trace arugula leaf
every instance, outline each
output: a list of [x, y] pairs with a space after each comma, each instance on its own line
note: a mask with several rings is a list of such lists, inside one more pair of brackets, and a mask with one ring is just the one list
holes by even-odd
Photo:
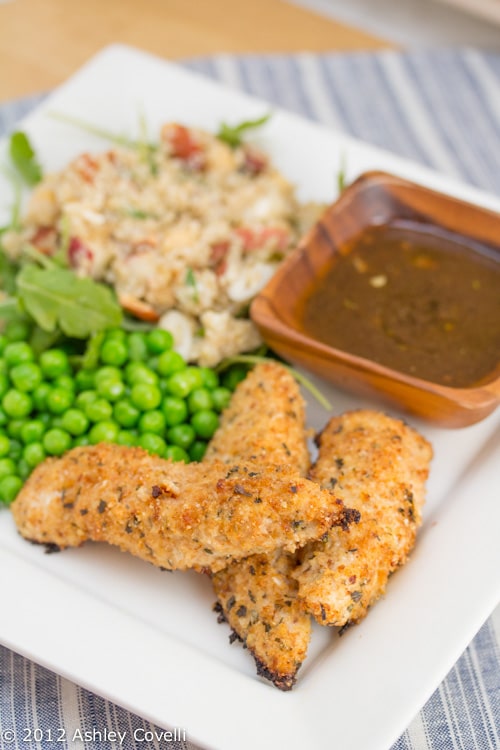
[[344, 151], [341, 156], [339, 170], [337, 174], [337, 189], [339, 194], [343, 192], [347, 186], [346, 173], [346, 156]]
[[15, 281], [18, 269], [18, 268], [7, 256], [4, 252], [0, 242], [0, 289], [8, 294], [13, 295], [16, 291], [16, 286]]
[[51, 118], [78, 128], [98, 137], [108, 140], [122, 147], [140, 150], [146, 147], [150, 152], [154, 151], [158, 148], [157, 144], [141, 142], [141, 140], [135, 140], [112, 132], [76, 117], [55, 111], [52, 111], [48, 113]]
[[19, 228], [20, 224], [20, 219], [23, 188], [20, 176], [13, 167], [10, 163], [8, 166], [0, 165], [0, 171], [6, 178], [12, 187], [13, 199], [10, 214], [10, 220], [8, 224], [0, 228], [0, 236], [6, 231]]
[[88, 278], [78, 278], [72, 271], [62, 268], [45, 269], [28, 263], [20, 271], [16, 280], [19, 299], [25, 310], [43, 330], [51, 332], [59, 326], [66, 335], [76, 338], [85, 338], [95, 332], [111, 327], [119, 327], [122, 322], [122, 311], [109, 288]]
[[22, 311], [20, 310], [18, 302], [16, 298], [10, 297], [6, 297], [0, 300], [0, 320], [11, 320], [23, 317]]
[[9, 154], [13, 164], [26, 183], [31, 186], [36, 185], [42, 178], [42, 170], [36, 158], [35, 152], [26, 134], [21, 131], [16, 131], [10, 136], [9, 143]]
[[37, 326], [34, 326], [29, 341], [31, 347], [37, 355], [46, 350], [53, 347], [58, 342], [61, 337], [61, 332], [57, 330], [50, 332], [44, 330]]
[[93, 334], [88, 341], [86, 348], [81, 361], [81, 368], [87, 370], [92, 370], [98, 367], [100, 351], [104, 338], [104, 332], [100, 330], [100, 332]]
[[218, 139], [226, 143], [233, 148], [239, 146], [243, 141], [244, 136], [248, 130], [254, 129], [267, 123], [271, 116], [271, 112], [257, 119], [245, 121], [235, 126], [231, 126], [224, 122], [222, 122], [219, 130], [216, 135]]
[[190, 267], [188, 267], [186, 273], [185, 281], [186, 285], [192, 287], [192, 294], [194, 302], [199, 302], [198, 288], [196, 278], [193, 269]]

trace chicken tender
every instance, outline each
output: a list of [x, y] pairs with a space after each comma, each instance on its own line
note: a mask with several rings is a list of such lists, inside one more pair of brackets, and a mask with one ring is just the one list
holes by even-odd
[[295, 467], [299, 473], [306, 474], [310, 461], [306, 440], [305, 421], [305, 404], [295, 379], [286, 368], [276, 362], [266, 362], [256, 366], [237, 387], [228, 406], [223, 412], [220, 424], [207, 449], [204, 460], [209, 461], [215, 459], [230, 463], [237, 461], [257, 460], [263, 464], [289, 464]]
[[254, 656], [258, 674], [269, 680], [282, 691], [290, 690], [296, 682], [296, 674], [306, 656], [311, 634], [311, 619], [297, 602], [297, 584], [290, 575], [296, 564], [293, 554], [279, 550], [269, 555], [253, 555], [243, 560], [234, 562], [214, 576], [214, 586], [218, 599], [216, 606], [220, 622], [227, 621], [234, 632], [230, 640], [240, 639]]
[[343, 506], [332, 493], [303, 478], [291, 467], [277, 466], [266, 468], [250, 464], [228, 465], [221, 463], [191, 464], [175, 463], [152, 456], [141, 449], [108, 444], [75, 448], [61, 458], [47, 460], [37, 467], [24, 486], [12, 506], [13, 517], [21, 534], [29, 540], [62, 548], [80, 545], [88, 540], [105, 541], [160, 567], [168, 569], [222, 569], [231, 559], [274, 550], [279, 547], [292, 551], [308, 540], [320, 537], [335, 523], [345, 523]]
[[421, 514], [432, 451], [430, 444], [412, 428], [400, 421], [375, 411], [360, 410], [347, 413], [330, 421], [318, 438], [319, 457], [308, 475], [323, 487], [332, 489], [349, 507], [360, 511], [360, 521], [346, 530], [332, 529], [326, 541], [309, 543], [301, 553], [301, 565], [292, 573], [299, 585], [299, 595], [304, 607], [321, 624], [342, 627], [362, 620], [369, 607], [384, 593], [389, 575], [405, 562], [414, 544]]
[[[294, 554], [278, 550], [270, 555], [258, 554], [233, 563], [213, 576], [213, 584], [218, 602], [216, 606], [220, 621], [227, 621], [233, 632], [232, 640], [239, 638], [255, 658], [258, 674], [267, 678], [282, 690], [292, 689], [299, 668], [306, 656], [311, 634], [311, 618], [302, 608], [297, 599], [298, 583], [289, 576], [296, 564]], [[305, 430], [305, 403], [295, 380], [287, 369], [277, 363], [270, 362], [256, 366], [238, 386], [227, 409], [223, 413], [220, 426], [208, 448], [205, 460], [221, 459], [227, 461], [256, 459], [269, 463], [289, 462], [302, 474], [306, 473], [310, 463]]]

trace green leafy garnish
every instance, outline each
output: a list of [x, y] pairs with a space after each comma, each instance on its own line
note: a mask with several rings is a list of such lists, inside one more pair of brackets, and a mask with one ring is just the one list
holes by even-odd
[[186, 285], [191, 287], [193, 291], [193, 300], [198, 303], [199, 298], [196, 278], [193, 269], [190, 267], [188, 267], [186, 273], [185, 281]]
[[32, 264], [27, 264], [20, 271], [16, 280], [18, 299], [25, 310], [43, 330], [51, 332], [58, 328], [69, 337], [85, 338], [94, 332], [121, 325], [123, 316], [121, 308], [108, 287], [89, 278], [78, 278], [71, 270], [60, 268], [40, 268]]
[[137, 219], [147, 219], [151, 218], [155, 219], [158, 217], [152, 213], [138, 208], [132, 207], [127, 207], [122, 209], [122, 213], [126, 216]]
[[26, 134], [21, 131], [16, 131], [10, 136], [9, 143], [9, 154], [13, 165], [22, 178], [28, 185], [33, 186], [37, 184], [42, 178], [42, 170], [36, 158], [35, 152]]
[[104, 331], [100, 331], [100, 332], [93, 334], [89, 339], [84, 353], [81, 360], [81, 365], [82, 369], [93, 370], [97, 368], [99, 361], [101, 346], [105, 337]]
[[119, 135], [76, 117], [71, 116], [63, 113], [53, 111], [48, 114], [51, 118], [78, 128], [98, 137], [108, 140], [122, 147], [144, 151], [146, 146], [149, 152], [153, 151], [157, 149], [157, 145], [153, 143], [145, 143], [144, 140], [135, 140], [128, 137]]
[[224, 142], [233, 148], [234, 148], [242, 144], [246, 131], [260, 127], [266, 123], [267, 123], [271, 116], [271, 112], [267, 114], [257, 119], [245, 121], [235, 126], [231, 126], [224, 122], [222, 122], [219, 130], [216, 135], [218, 139]]
[[340, 195], [345, 189], [347, 185], [346, 174], [346, 158], [345, 153], [342, 153], [340, 160], [340, 166], [337, 175], [337, 190]]
[[11, 295], [15, 293], [16, 287], [15, 281], [17, 273], [17, 266], [13, 263], [10, 260], [2, 250], [1, 245], [0, 246], [0, 289], [7, 294]]
[[17, 299], [12, 297], [7, 297], [0, 300], [0, 320], [9, 320], [16, 319], [23, 316], [19, 306]]

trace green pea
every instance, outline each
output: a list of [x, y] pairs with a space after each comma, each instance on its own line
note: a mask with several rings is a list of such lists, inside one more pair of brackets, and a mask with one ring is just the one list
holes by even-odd
[[0, 427], [5, 427], [9, 421], [7, 416], [3, 408], [0, 408]]
[[200, 367], [199, 369], [201, 374], [203, 387], [212, 390], [216, 388], [219, 384], [219, 376], [217, 372], [210, 368], [206, 367]]
[[147, 383], [141, 382], [134, 385], [131, 390], [130, 399], [135, 406], [142, 411], [147, 411], [156, 409], [160, 405], [162, 398], [161, 392], [157, 386]]
[[189, 449], [189, 456], [192, 461], [196, 462], [200, 462], [203, 458], [205, 454], [207, 447], [207, 443], [202, 440], [195, 440], [192, 444]]
[[10, 475], [14, 475], [17, 473], [17, 469], [16, 464], [12, 458], [8, 457], [9, 458], [0, 458], [0, 479], [6, 476]]
[[174, 342], [172, 334], [167, 330], [156, 328], [146, 334], [146, 344], [150, 352], [154, 354], [160, 354], [172, 348]]
[[24, 418], [18, 419], [11, 419], [6, 426], [6, 431], [8, 436], [17, 440], [22, 440], [21, 434], [24, 426], [28, 420]]
[[142, 362], [133, 361], [133, 362], [128, 363], [125, 369], [125, 378], [128, 384], [132, 386], [138, 384], [142, 384], [157, 385], [159, 379], [157, 373], [150, 369], [147, 365]]
[[7, 415], [13, 418], [20, 418], [28, 416], [32, 410], [33, 404], [31, 397], [27, 394], [11, 388], [4, 396], [2, 400], [2, 407]]
[[207, 388], [197, 388], [190, 393], [188, 397], [188, 408], [191, 413], [205, 409], [206, 410], [212, 409], [214, 405], [211, 393]]
[[37, 419], [24, 422], [20, 431], [20, 436], [23, 443], [27, 444], [35, 442], [39, 442], [42, 438], [46, 430], [46, 427], [42, 420]]
[[137, 445], [137, 435], [131, 431], [125, 430], [120, 430], [116, 438], [116, 443], [121, 445], [132, 446]]
[[160, 375], [165, 376], [169, 376], [186, 368], [186, 363], [182, 356], [177, 352], [173, 350], [168, 350], [159, 355], [157, 366], [157, 370]]
[[126, 391], [126, 387], [123, 381], [112, 378], [108, 378], [106, 379], [100, 379], [96, 385], [98, 395], [111, 402], [115, 402], [124, 397]]
[[48, 393], [46, 401], [47, 409], [53, 414], [59, 415], [62, 414], [70, 408], [74, 401], [74, 396], [73, 392], [65, 388], [55, 387]]
[[14, 385], [18, 390], [26, 392], [32, 392], [42, 383], [42, 372], [39, 366], [33, 362], [25, 362], [12, 368], [10, 372], [10, 377]]
[[118, 424], [124, 427], [133, 427], [137, 422], [140, 416], [141, 412], [129, 399], [123, 399], [118, 401], [117, 401], [113, 408], [113, 416]]
[[143, 433], [138, 437], [137, 444], [145, 450], [152, 454], [155, 454], [162, 457], [165, 453], [167, 447], [164, 439], [160, 436], [154, 433]]
[[43, 382], [35, 388], [31, 395], [32, 395], [34, 407], [39, 411], [43, 411], [46, 409], [46, 405], [47, 397], [51, 390], [51, 386], [47, 382]]
[[146, 360], [146, 364], [148, 368], [154, 372], [155, 374], [157, 373], [158, 361], [159, 357], [157, 355], [153, 355]]
[[164, 414], [167, 427], [168, 426], [173, 426], [185, 422], [188, 415], [188, 409], [185, 401], [180, 398], [172, 396], [165, 396], [162, 401], [161, 408]]
[[54, 387], [65, 389], [74, 392], [76, 389], [76, 385], [74, 380], [72, 376], [68, 375], [61, 375], [54, 379], [53, 384]]
[[32, 471], [32, 467], [26, 461], [22, 455], [17, 464], [17, 474], [22, 480], [26, 480]]
[[9, 340], [5, 334], [0, 334], [0, 354], [2, 353], [9, 342]]
[[88, 435], [86, 434], [74, 438], [73, 442], [73, 446], [78, 447], [86, 446], [90, 445], [90, 441]]
[[115, 441], [119, 433], [119, 427], [116, 422], [109, 420], [103, 420], [94, 424], [89, 433], [89, 439], [91, 444], [96, 444], [102, 442], [111, 443]]
[[91, 402], [97, 400], [98, 396], [97, 391], [91, 389], [89, 390], [85, 390], [80, 393], [76, 396], [75, 403], [76, 406], [81, 409], [85, 409], [85, 406]]
[[14, 500], [21, 488], [23, 483], [22, 479], [19, 476], [10, 475], [3, 477], [0, 481], [0, 499], [6, 504], [10, 504]]
[[17, 461], [21, 458], [23, 447], [20, 441], [16, 439], [11, 439], [10, 444], [10, 449], [9, 456], [12, 460]]
[[63, 415], [52, 415], [50, 420], [49, 427], [51, 428], [64, 429], [63, 426]]
[[122, 381], [122, 373], [121, 369], [115, 366], [111, 365], [106, 365], [99, 368], [95, 371], [94, 381], [95, 385], [94, 384], [95, 389], [101, 381], [113, 379], [116, 381]]
[[75, 408], [70, 408], [62, 415], [62, 427], [70, 434], [74, 436], [80, 436], [87, 432], [89, 425], [89, 419], [83, 411]]
[[46, 458], [46, 454], [44, 446], [41, 442], [32, 442], [25, 446], [23, 453], [23, 458], [27, 465], [31, 468], [35, 467], [39, 464]]
[[196, 436], [194, 428], [189, 424], [180, 424], [169, 428], [167, 435], [168, 442], [172, 444], [187, 450], [195, 440]]
[[192, 415], [191, 423], [197, 435], [202, 438], [206, 439], [210, 439], [218, 428], [219, 422], [219, 416], [212, 410], [201, 410]]
[[229, 404], [232, 396], [232, 392], [229, 389], [222, 386], [220, 386], [211, 391], [211, 393], [213, 404], [213, 408], [218, 412], [222, 412]]
[[114, 366], [121, 366], [128, 360], [128, 348], [125, 342], [114, 338], [105, 340], [101, 347], [100, 358], [103, 363]]
[[52, 428], [47, 431], [43, 437], [42, 444], [47, 454], [59, 456], [66, 452], [71, 446], [71, 437], [69, 433], [62, 429], [58, 428]]
[[151, 410], [143, 413], [139, 419], [138, 428], [140, 433], [155, 433], [163, 436], [166, 425], [165, 417], [162, 411], [158, 410]]
[[248, 368], [244, 365], [238, 365], [240, 364], [231, 366], [224, 374], [223, 377], [223, 386], [229, 389], [229, 390], [234, 391], [237, 386], [240, 382], [246, 378], [248, 372]]
[[53, 379], [70, 372], [70, 366], [68, 356], [64, 350], [60, 349], [49, 349], [43, 352], [42, 352], [39, 358], [39, 364], [45, 377]]
[[4, 435], [0, 435], [0, 457], [5, 457], [9, 455], [10, 449], [10, 441], [8, 437]]
[[2, 398], [9, 389], [10, 385], [9, 379], [5, 373], [0, 373], [0, 398]]
[[95, 380], [96, 370], [91, 370], [81, 369], [76, 373], [75, 378], [75, 384], [78, 391], [81, 392], [93, 389], [95, 385]]
[[183, 461], [189, 464], [190, 458], [188, 454], [182, 447], [175, 445], [169, 445], [166, 449], [164, 457], [173, 461]]
[[97, 422], [106, 421], [111, 418], [113, 411], [111, 404], [107, 401], [101, 398], [97, 398], [84, 405], [83, 409], [86, 415], [91, 422]]
[[24, 341], [17, 341], [8, 344], [5, 348], [3, 353], [3, 357], [7, 364], [11, 368], [23, 363], [34, 361], [35, 357], [32, 348]]
[[181, 398], [186, 398], [193, 389], [194, 387], [192, 379], [187, 373], [187, 368], [184, 368], [183, 370], [176, 372], [169, 377], [167, 383], [168, 392], [174, 396]]

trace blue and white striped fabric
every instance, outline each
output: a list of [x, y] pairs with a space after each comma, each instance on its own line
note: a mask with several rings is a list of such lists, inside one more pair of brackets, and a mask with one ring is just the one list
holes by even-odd
[[[500, 194], [500, 56], [472, 50], [422, 50], [403, 53], [388, 51], [377, 53], [276, 55], [235, 57], [226, 55], [189, 61], [186, 66], [280, 106], [427, 165], [488, 191]], [[164, 743], [155, 740], [155, 726], [106, 701], [0, 646], [0, 750], [10, 750], [15, 747], [34, 747], [51, 750], [57, 737], [47, 740], [47, 732], [34, 731], [60, 727], [66, 741], [57, 743], [57, 748], [75, 747], [102, 750], [169, 747], [173, 750], [197, 750], [186, 738]], [[392, 750], [500, 750], [500, 611], [499, 607], [478, 633], [469, 647]], [[15, 122], [41, 100], [40, 96], [0, 106], [0, 135], [14, 128]], [[100, 727], [101, 737], [92, 734], [93, 727]], [[46, 738], [42, 743], [35, 740], [39, 733]], [[119, 736], [126, 737], [120, 746]], [[15, 735], [17, 743], [8, 740]]]

